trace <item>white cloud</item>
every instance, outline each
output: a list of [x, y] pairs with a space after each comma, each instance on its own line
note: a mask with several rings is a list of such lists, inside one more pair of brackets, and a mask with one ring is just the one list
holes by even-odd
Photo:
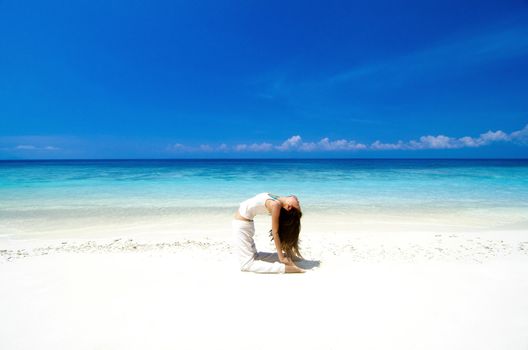
[[[60, 148], [59, 147], [51, 146], [41, 146], [43, 147], [27, 144], [20, 144], [22, 145], [18, 145], [13, 148], [14, 150], [31, 151], [53, 151], [60, 150]], [[9, 147], [4, 149], [9, 150]]]
[[467, 136], [459, 139], [460, 142], [463, 147], [479, 147], [484, 145], [481, 139], [479, 138], [474, 138]]
[[15, 149], [20, 150], [35, 150], [36, 148], [35, 146], [31, 145], [19, 145], [15, 147]]
[[248, 147], [246, 144], [239, 144], [234, 147], [234, 150], [238, 152], [247, 151]]
[[353, 141], [349, 141], [344, 139], [334, 141], [330, 141], [329, 138], [322, 138], [317, 144], [318, 148], [322, 150], [330, 151], [349, 150], [362, 150], [367, 149], [367, 146], [352, 140]]
[[382, 143], [382, 142], [378, 140], [371, 144], [370, 149], [377, 150], [397, 150], [406, 149], [406, 145], [401, 141], [396, 142], [398, 143]]
[[494, 142], [505, 141], [511, 141], [511, 136], [507, 134], [500, 130], [493, 132], [494, 131], [489, 131], [480, 135], [478, 138], [468, 137], [470, 136], [463, 137], [458, 139], [458, 143], [460, 144], [460, 147], [480, 147]]
[[514, 142], [518, 142], [524, 144], [528, 143], [528, 123], [523, 129], [513, 132], [509, 135], [510, 139], [514, 141]]
[[406, 142], [400, 140], [396, 143], [383, 143], [378, 140], [370, 145], [370, 149], [375, 150], [413, 150], [436, 149], [456, 149], [469, 147], [473, 148], [485, 146], [497, 142], [507, 142], [526, 143], [528, 140], [528, 124], [522, 129], [508, 134], [500, 130], [487, 132], [482, 134], [478, 137], [474, 137], [466, 136], [458, 138], [449, 137], [444, 135], [433, 136], [429, 135], [420, 137], [419, 140], [413, 140]]
[[479, 138], [477, 139], [469, 137], [463, 137], [459, 139], [450, 137], [443, 135], [431, 136], [433, 135], [421, 136], [418, 140], [413, 140], [406, 142], [400, 140], [396, 143], [382, 143], [380, 140], [376, 141], [370, 145], [370, 149], [375, 150], [415, 150], [438, 149], [456, 149], [466, 147], [479, 147], [485, 144]]
[[269, 143], [264, 143], [256, 144], [258, 143], [254, 143], [249, 145], [247, 144], [239, 144], [234, 147], [234, 150], [238, 152], [247, 152], [245, 151], [254, 152], [263, 152], [272, 151], [273, 149], [273, 145]]
[[307, 152], [318, 151], [331, 151], [360, 150], [367, 149], [367, 146], [352, 140], [346, 140], [344, 139], [332, 141], [328, 138], [324, 138], [317, 142], [303, 142], [301, 137], [298, 135], [296, 135], [291, 137], [285, 141], [280, 145], [274, 148], [280, 151], [295, 151], [295, 150]]
[[480, 139], [487, 142], [500, 141], [506, 141], [509, 139], [509, 135], [500, 130], [494, 132], [490, 131], [480, 135]]
[[217, 149], [219, 151], [220, 151], [224, 152], [229, 150], [229, 146], [228, 148], [227, 144], [224, 143], [220, 145]]
[[302, 140], [300, 136], [296, 135], [291, 137], [285, 141], [279, 146], [275, 148], [282, 151], [286, 151], [291, 150], [298, 148], [302, 143]]
[[356, 151], [370, 150], [375, 151], [408, 150], [417, 150], [475, 148], [480, 147], [499, 142], [506, 142], [524, 144], [528, 144], [528, 124], [522, 129], [508, 134], [501, 130], [484, 132], [477, 137], [466, 136], [458, 138], [444, 135], [430, 135], [422, 136], [416, 140], [404, 141], [400, 140], [394, 143], [386, 143], [378, 140], [368, 145], [352, 140], [340, 139], [336, 140], [332, 140], [326, 137], [316, 142], [304, 142], [300, 135], [295, 135], [276, 145], [269, 143], [238, 144], [232, 147], [224, 143], [217, 147], [212, 146], [207, 144], [203, 144], [198, 147], [191, 147], [179, 143], [169, 146], [170, 151], [185, 152], [209, 152], [220, 151], [225, 152], [231, 150], [238, 152], [267, 152], [276, 151], [307, 152], [323, 152]]
[[442, 135], [434, 136], [429, 135], [420, 137], [419, 141], [410, 141], [410, 149], [446, 149], [459, 148], [459, 146], [456, 139]]
[[199, 150], [205, 152], [212, 152], [214, 150], [213, 147], [207, 144], [203, 144], [199, 146]]
[[180, 143], [176, 143], [168, 146], [167, 149], [169, 152], [182, 153], [206, 152], [223, 151], [227, 150], [227, 145], [223, 144], [220, 146], [216, 148], [208, 144], [202, 144], [197, 147], [188, 146]]
[[179, 152], [188, 152], [192, 151], [192, 148], [184, 145], [180, 143], [175, 143], [177, 144], [169, 145], [167, 148], [168, 151]]
[[273, 149], [273, 145], [269, 143], [264, 143], [256, 144], [257, 143], [250, 145], [248, 148], [250, 151], [261, 152], [271, 151]]

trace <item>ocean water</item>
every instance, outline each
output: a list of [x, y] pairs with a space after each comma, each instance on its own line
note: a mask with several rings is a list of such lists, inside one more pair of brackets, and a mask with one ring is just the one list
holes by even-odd
[[343, 227], [359, 218], [370, 218], [364, 222], [411, 220], [440, 220], [447, 224], [456, 221], [487, 228], [528, 228], [528, 160], [359, 160], [104, 160], [52, 161], [0, 161], [0, 237], [13, 237], [44, 234], [62, 230], [95, 230], [106, 224], [122, 227], [144, 224], [155, 231], [157, 223], [180, 230], [191, 229], [199, 230], [201, 225], [210, 229], [224, 217], [228, 220], [240, 201], [260, 192], [269, 192], [282, 195], [295, 194], [300, 198], [305, 216], [311, 218], [312, 222], [329, 217], [341, 222]]

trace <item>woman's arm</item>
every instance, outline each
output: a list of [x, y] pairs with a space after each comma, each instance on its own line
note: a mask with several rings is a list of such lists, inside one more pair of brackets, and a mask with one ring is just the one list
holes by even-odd
[[278, 202], [272, 202], [271, 212], [272, 220], [272, 234], [277, 252], [279, 261], [290, 266], [292, 262], [289, 258], [285, 256], [282, 250], [280, 239], [278, 234], [279, 222], [279, 218], [280, 214], [281, 206]]

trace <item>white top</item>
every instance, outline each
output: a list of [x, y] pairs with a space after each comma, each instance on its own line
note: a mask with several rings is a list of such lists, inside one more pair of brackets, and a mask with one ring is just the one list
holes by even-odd
[[261, 214], [266, 214], [271, 215], [271, 214], [266, 207], [265, 204], [268, 199], [275, 200], [269, 193], [259, 193], [253, 197], [246, 200], [241, 203], [239, 207], [239, 211], [240, 215], [247, 219], [252, 220], [256, 215]]

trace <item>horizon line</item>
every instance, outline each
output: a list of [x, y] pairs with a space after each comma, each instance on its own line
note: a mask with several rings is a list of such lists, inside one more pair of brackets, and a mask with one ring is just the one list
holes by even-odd
[[156, 160], [160, 161], [164, 160], [168, 161], [172, 160], [185, 161], [190, 161], [197, 160], [201, 161], [206, 160], [218, 161], [233, 160], [258, 160], [256, 161], [265, 160], [528, 160], [528, 157], [524, 158], [512, 157], [513, 158], [503, 157], [488, 158], [468, 157], [422, 157], [424, 158], [416, 157], [387, 157], [389, 158], [381, 157], [357, 157], [335, 158], [293, 158], [287, 157], [289, 158], [69, 158], [47, 159], [0, 159], [0, 162], [23, 162], [30, 161], [34, 162], [43, 161], [47, 162], [54, 161], [143, 161]]

